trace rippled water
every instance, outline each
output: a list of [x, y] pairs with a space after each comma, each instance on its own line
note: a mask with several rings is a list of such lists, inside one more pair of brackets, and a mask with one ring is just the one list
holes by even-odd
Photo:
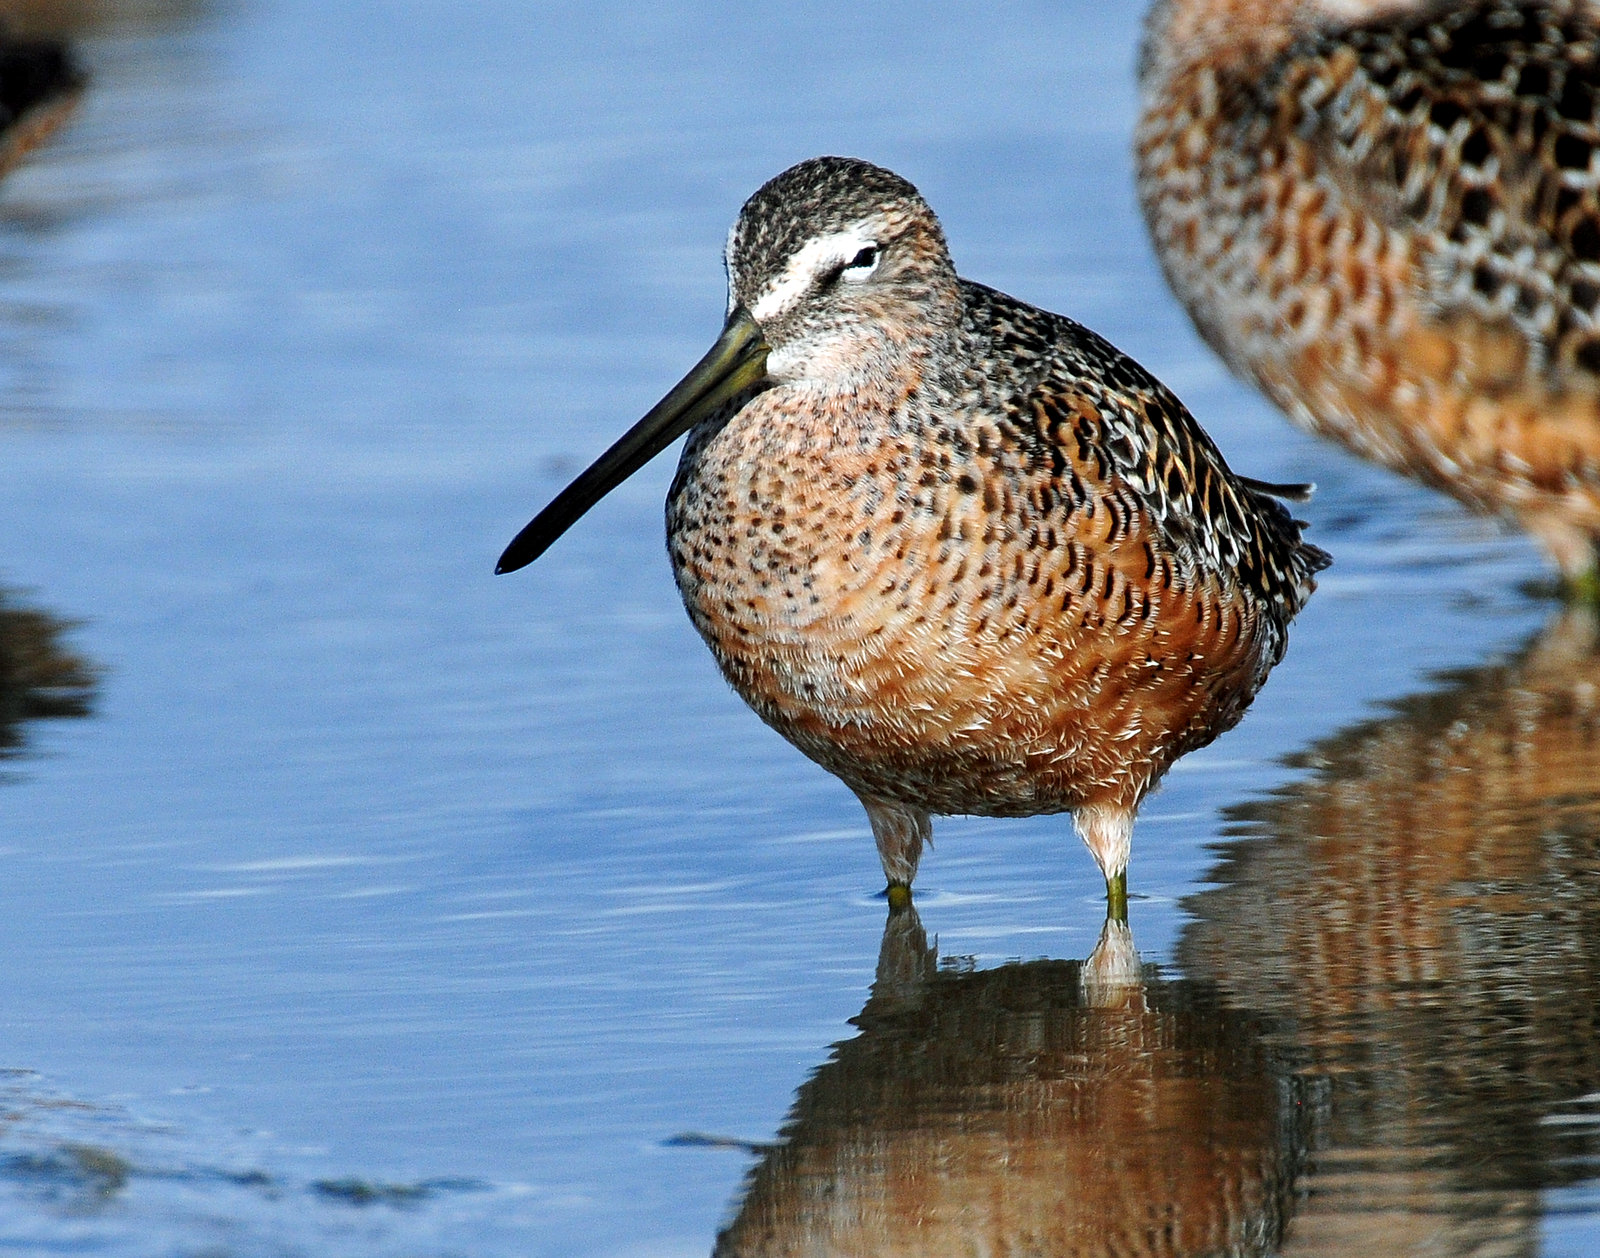
[[[1525, 591], [1542, 573], [1531, 546], [1293, 432], [1201, 349], [1154, 272], [1129, 190], [1133, 6], [809, 6], [712, 14], [691, 5], [153, 3], [44, 5], [77, 22], [94, 80], [73, 128], [0, 186], [0, 659], [24, 620], [57, 681], [29, 688], [0, 668], [0, 1068], [0, 1247], [23, 1253], [617, 1255], [794, 1252], [825, 1239], [860, 1253], [1035, 1236], [1094, 1252], [1108, 1237], [1250, 1251], [1582, 1254], [1600, 1245], [1600, 1044], [1596, 1043], [1600, 676], [1591, 626]], [[725, 688], [678, 606], [661, 548], [662, 459], [518, 577], [490, 576], [498, 550], [539, 504], [693, 362], [721, 322], [721, 238], [746, 193], [793, 160], [827, 150], [871, 157], [912, 177], [942, 214], [963, 272], [1091, 323], [1171, 382], [1247, 474], [1319, 481], [1313, 535], [1338, 558], [1248, 721], [1177, 769], [1140, 817], [1130, 937], [1102, 937], [1100, 879], [1061, 820], [944, 822], [918, 880], [919, 917], [887, 921], [866, 821], [851, 795], [764, 729]], [[848, 1236], [814, 1211], [820, 1192], [852, 1204]]]

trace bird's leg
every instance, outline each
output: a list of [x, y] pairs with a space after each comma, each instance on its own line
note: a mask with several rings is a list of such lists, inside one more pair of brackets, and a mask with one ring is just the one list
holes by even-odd
[[1559, 590], [1561, 597], [1567, 602], [1581, 607], [1600, 608], [1600, 535], [1585, 536], [1581, 542], [1569, 546], [1564, 550], [1555, 552], [1561, 571]]
[[1108, 916], [1112, 921], [1126, 921], [1127, 911], [1126, 870], [1130, 855], [1133, 808], [1111, 804], [1087, 804], [1073, 810], [1073, 820], [1077, 832], [1094, 857], [1106, 880]]
[[903, 909], [911, 904], [911, 888], [924, 843], [931, 841], [932, 827], [930, 815], [924, 810], [863, 795], [857, 794], [867, 812], [888, 884], [887, 893], [891, 910]]
[[1600, 564], [1577, 573], [1564, 574], [1561, 587], [1562, 596], [1571, 603], [1591, 607], [1600, 607]]
[[1112, 923], [1127, 924], [1128, 915], [1126, 871], [1124, 870], [1107, 878], [1106, 883], [1107, 905], [1107, 920]]
[[1086, 1006], [1103, 1010], [1126, 1009], [1143, 1013], [1143, 969], [1128, 923], [1108, 916], [1096, 946], [1081, 967], [1079, 982]]
[[1533, 514], [1523, 517], [1520, 521], [1541, 544], [1559, 568], [1561, 597], [1579, 605], [1600, 606], [1600, 535], [1594, 535], [1556, 515]]

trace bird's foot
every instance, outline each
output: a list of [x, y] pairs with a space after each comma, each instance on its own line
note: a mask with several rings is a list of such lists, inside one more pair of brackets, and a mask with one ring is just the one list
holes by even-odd
[[911, 887], [906, 883], [890, 882], [887, 887], [885, 893], [891, 913], [899, 913], [912, 907], [912, 896]]

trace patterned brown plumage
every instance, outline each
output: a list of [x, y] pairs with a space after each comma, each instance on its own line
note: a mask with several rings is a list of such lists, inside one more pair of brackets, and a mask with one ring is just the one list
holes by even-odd
[[1584, 0], [1161, 0], [1150, 15], [1140, 71], [1143, 108], [1136, 147], [1141, 201], [1167, 277], [1210, 345], [1299, 422], [1484, 511], [1510, 517], [1541, 540], [1571, 582], [1593, 581], [1600, 542], [1600, 31], [1600, 10]]
[[[1325, 561], [1266, 487], [1236, 477], [1181, 403], [1139, 366], [1080, 325], [956, 277], [938, 221], [910, 183], [865, 162], [823, 157], [787, 170], [749, 199], [729, 240], [730, 339], [761, 335], [764, 367], [692, 427], [667, 504], [668, 547], [685, 605], [730, 682], [766, 722], [856, 791], [867, 809], [890, 885], [909, 886], [934, 813], [1019, 816], [1069, 810], [1109, 880], [1122, 878], [1134, 808], [1175, 759], [1235, 724], [1284, 651], [1287, 627]], [[548, 509], [557, 525], [533, 524], [507, 554], [513, 567], [540, 551], [586, 504], [577, 485]]]

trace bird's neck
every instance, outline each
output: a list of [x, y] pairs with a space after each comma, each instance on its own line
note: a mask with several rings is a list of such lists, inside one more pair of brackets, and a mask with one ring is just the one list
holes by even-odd
[[788, 436], [807, 445], [819, 444], [864, 448], [876, 442], [909, 408], [912, 400], [925, 386], [934, 356], [919, 346], [855, 363], [851, 371], [816, 379], [799, 379], [780, 386], [796, 418]]
[[887, 322], [872, 327], [870, 334], [807, 362], [806, 370], [779, 379], [777, 388], [796, 419], [791, 436], [808, 444], [825, 434], [832, 444], [848, 446], [868, 445], [908, 414], [916, 397], [927, 390], [950, 386], [951, 365], [959, 361], [959, 333], [957, 329], [909, 332], [907, 324]]

